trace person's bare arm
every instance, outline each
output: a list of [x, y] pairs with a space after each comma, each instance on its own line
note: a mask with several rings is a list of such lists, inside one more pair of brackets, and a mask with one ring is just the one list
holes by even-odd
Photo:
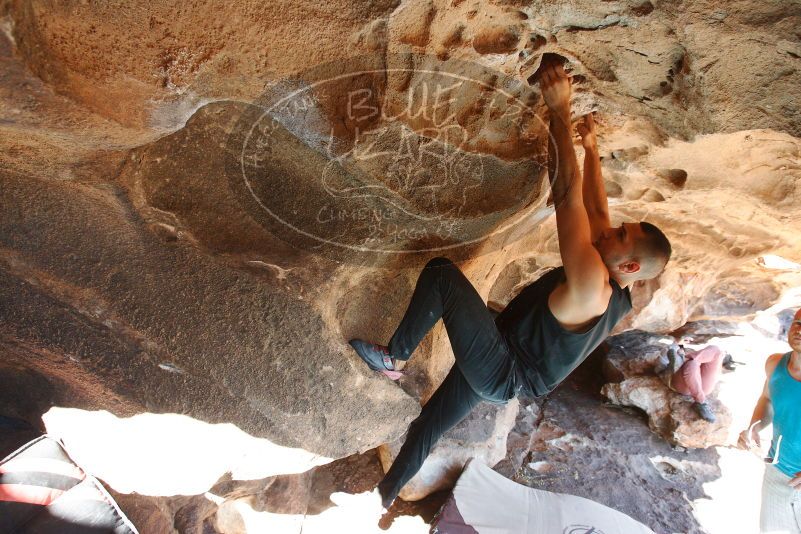
[[599, 151], [597, 144], [596, 127], [592, 113], [584, 116], [577, 126], [577, 130], [582, 140], [582, 145], [585, 151], [583, 181], [583, 200], [590, 224], [592, 241], [598, 240], [602, 232], [611, 227], [609, 213], [608, 202], [602, 175]]
[[559, 291], [558, 299], [568, 308], [573, 308], [572, 304], [582, 303], [585, 309], [592, 313], [601, 303], [605, 308], [606, 302], [600, 302], [608, 281], [608, 272], [599, 254], [592, 244], [590, 224], [583, 198], [582, 176], [579, 172], [571, 134], [570, 113], [570, 82], [561, 65], [553, 64], [543, 68], [540, 80], [543, 97], [550, 110], [549, 177], [553, 193], [560, 250], [567, 280], [566, 291]]
[[767, 380], [762, 393], [757, 402], [748, 428], [742, 431], [739, 436], [738, 445], [742, 448], [749, 449], [753, 447], [761, 448], [761, 441], [758, 433], [771, 423], [772, 417], [771, 402], [767, 390]]
[[738, 441], [739, 448], [749, 449], [753, 447], [761, 448], [761, 441], [757, 433], [772, 423], [773, 413], [769, 392], [768, 382], [772, 373], [782, 356], [781, 354], [774, 354], [767, 359], [766, 364], [766, 377], [762, 392], [757, 402], [753, 412], [749, 427], [740, 433]]

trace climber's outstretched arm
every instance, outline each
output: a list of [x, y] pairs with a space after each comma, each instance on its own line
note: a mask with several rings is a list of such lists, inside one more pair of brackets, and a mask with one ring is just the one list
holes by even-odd
[[[560, 64], [553, 64], [543, 67], [540, 79], [542, 93], [550, 113], [549, 162], [549, 178], [553, 194], [560, 251], [566, 275], [566, 287], [555, 292], [559, 303], [550, 302], [551, 306], [570, 308], [574, 304], [593, 309], [601, 305], [600, 300], [608, 283], [608, 271], [598, 252], [592, 244], [589, 218], [584, 204], [582, 180], [573, 146], [570, 117], [570, 81]], [[604, 309], [607, 302], [602, 302]]]
[[577, 130], [582, 140], [582, 144], [585, 151], [583, 181], [583, 200], [589, 220], [591, 231], [591, 241], [596, 241], [606, 229], [611, 227], [607, 196], [601, 172], [601, 164], [597, 142], [595, 121], [591, 113], [583, 117], [582, 121], [577, 126]]

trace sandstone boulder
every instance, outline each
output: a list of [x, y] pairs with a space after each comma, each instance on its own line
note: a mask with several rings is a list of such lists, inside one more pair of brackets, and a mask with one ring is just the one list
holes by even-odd
[[701, 419], [692, 406], [693, 400], [670, 390], [662, 380], [654, 374], [654, 368], [660, 356], [665, 353], [667, 346], [663, 337], [661, 345], [660, 338], [637, 332], [631, 332], [613, 337], [609, 340], [610, 350], [604, 362], [604, 375], [616, 381], [605, 384], [600, 391], [612, 404], [637, 408], [646, 413], [650, 429], [665, 438], [671, 444], [691, 448], [702, 448], [727, 444], [732, 418], [729, 409], [717, 399], [714, 392], [707, 397], [707, 402], [717, 416], [713, 424]]
[[605, 384], [600, 392], [611, 402], [623, 406], [631, 406], [642, 410], [647, 414], [650, 428], [662, 436], [672, 444], [690, 448], [702, 448], [727, 444], [731, 416], [726, 407], [713, 396], [708, 397], [707, 401], [715, 413], [717, 420], [712, 424], [701, 419], [692, 407], [692, 400], [672, 392], [656, 377], [632, 377], [620, 383]]

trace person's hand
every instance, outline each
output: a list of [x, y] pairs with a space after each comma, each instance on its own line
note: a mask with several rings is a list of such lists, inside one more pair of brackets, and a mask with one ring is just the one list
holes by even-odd
[[795, 474], [795, 475], [789, 482], [790, 486], [797, 490], [801, 489], [801, 471], [800, 471]]
[[761, 440], [757, 431], [754, 424], [754, 426], [742, 431], [739, 436], [737, 444], [738, 447], [744, 450], [752, 450], [761, 448]]
[[590, 113], [583, 117], [583, 118], [577, 125], [577, 131], [581, 138], [582, 146], [586, 149], [593, 149], [597, 148], [596, 127], [593, 115], [594, 114]]
[[570, 108], [570, 101], [571, 87], [570, 80], [561, 64], [555, 62], [548, 65], [544, 66], [540, 74], [539, 81], [541, 91], [546, 104], [551, 111], [564, 112], [569, 112]]

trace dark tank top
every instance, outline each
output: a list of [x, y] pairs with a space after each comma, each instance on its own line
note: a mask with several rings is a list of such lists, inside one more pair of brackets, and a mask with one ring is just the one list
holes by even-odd
[[609, 282], [613, 290], [607, 309], [592, 326], [582, 332], [572, 332], [562, 327], [549, 309], [548, 298], [555, 287], [565, 279], [563, 266], [548, 272], [522, 290], [494, 320], [517, 360], [517, 388], [519, 393], [530, 396], [542, 396], [551, 391], [575, 369], [609, 334], [614, 327], [632, 308], [630, 291], [619, 286], [612, 278]]

